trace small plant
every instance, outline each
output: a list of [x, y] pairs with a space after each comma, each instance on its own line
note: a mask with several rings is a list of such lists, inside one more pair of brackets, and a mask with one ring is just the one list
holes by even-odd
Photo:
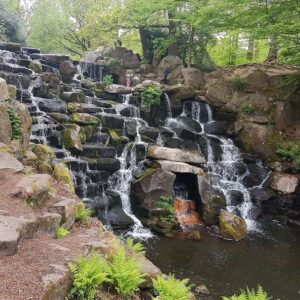
[[126, 241], [126, 243], [127, 247], [135, 253], [138, 254], [144, 255], [145, 253], [145, 248], [142, 243], [138, 242], [136, 244], [132, 238], [128, 238]]
[[173, 200], [174, 199], [170, 196], [161, 196], [157, 204], [158, 209], [159, 208], [168, 210], [169, 213], [172, 214], [174, 213]]
[[11, 108], [8, 108], [7, 111], [11, 125], [12, 129], [12, 136], [13, 140], [20, 140], [22, 136], [21, 127], [21, 121], [19, 116], [15, 109]]
[[56, 231], [55, 235], [57, 239], [63, 238], [67, 236], [70, 232], [63, 226], [65, 225], [63, 225], [59, 227]]
[[233, 90], [236, 91], [241, 92], [245, 91], [246, 87], [247, 87], [247, 83], [245, 79], [244, 79], [239, 76], [238, 76], [234, 78], [231, 83], [232, 85]]
[[107, 75], [103, 77], [102, 81], [105, 86], [113, 84], [113, 79], [112, 75]]
[[298, 170], [300, 170], [300, 146], [296, 144], [291, 144], [291, 145], [284, 147], [278, 148], [276, 152], [282, 159], [286, 161], [293, 162]]
[[192, 287], [188, 285], [189, 281], [188, 279], [179, 280], [174, 277], [173, 275], [169, 275], [167, 279], [166, 279], [162, 276], [157, 277], [157, 279], [153, 279], [153, 285], [159, 296], [160, 297], [155, 299], [166, 300], [188, 300], [191, 288]]
[[158, 87], [154, 86], [150, 86], [148, 87], [142, 91], [142, 101], [147, 107], [149, 109], [154, 105], [159, 105], [160, 103], [160, 97], [162, 92], [161, 91]]
[[269, 300], [271, 299], [263, 289], [261, 286], [259, 286], [257, 292], [254, 289], [250, 290], [247, 287], [246, 291], [242, 290], [240, 295], [236, 296], [236, 295], [229, 297], [223, 297], [223, 300]]
[[118, 292], [122, 297], [127, 298], [132, 295], [137, 291], [140, 284], [144, 282], [143, 275], [142, 275], [139, 263], [135, 256], [126, 256], [125, 247], [121, 247], [115, 254], [113, 260], [111, 264], [110, 272], [110, 276], [115, 287]]
[[76, 208], [75, 216], [75, 220], [79, 222], [83, 222], [89, 219], [92, 213], [92, 211], [90, 209], [86, 208], [85, 207], [83, 203], [80, 203]]
[[110, 59], [109, 59], [106, 65], [110, 70], [111, 72], [115, 72], [120, 66], [120, 61], [116, 59], [112, 58]]
[[246, 114], [251, 115], [255, 112], [255, 109], [253, 105], [252, 104], [248, 104], [244, 103], [241, 106], [241, 111]]
[[94, 299], [96, 294], [96, 290], [99, 285], [105, 282], [109, 282], [111, 281], [108, 276], [110, 268], [108, 264], [105, 259], [98, 255], [94, 254], [87, 258], [82, 258], [76, 259], [74, 264], [71, 263], [68, 265], [74, 277], [73, 284], [69, 292], [67, 299], [90, 300]]

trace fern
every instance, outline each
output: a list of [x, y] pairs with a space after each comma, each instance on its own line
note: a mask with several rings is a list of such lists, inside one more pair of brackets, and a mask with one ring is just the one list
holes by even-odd
[[83, 222], [87, 220], [91, 216], [92, 212], [90, 209], [85, 208], [84, 204], [82, 203], [76, 207], [75, 220], [79, 222]]
[[126, 241], [126, 243], [127, 247], [135, 253], [138, 254], [144, 255], [145, 253], [145, 247], [139, 242], [135, 243], [133, 239], [132, 238], [128, 238]]
[[189, 281], [188, 279], [179, 280], [174, 277], [173, 275], [169, 275], [167, 279], [166, 279], [161, 276], [157, 277], [157, 279], [153, 279], [153, 285], [156, 291], [158, 292], [160, 300], [188, 300], [190, 292], [191, 286], [188, 285]]
[[162, 209], [166, 209], [169, 213], [169, 214], [173, 214], [174, 212], [173, 202], [173, 198], [170, 196], [161, 196], [157, 204], [157, 207]]
[[260, 285], [258, 288], [257, 292], [253, 289], [250, 290], [248, 287], [245, 292], [245, 290], [242, 290], [240, 295], [236, 296], [237, 295], [234, 295], [230, 297], [223, 297], [222, 296], [223, 300], [270, 300], [271, 298], [270, 296], [269, 298], [267, 294]]
[[153, 105], [159, 105], [160, 103], [160, 97], [162, 93], [160, 89], [158, 87], [154, 86], [150, 86], [148, 87], [142, 91], [142, 98], [143, 104], [145, 104], [149, 110]]
[[96, 294], [96, 288], [102, 283], [111, 281], [109, 277], [110, 269], [108, 264], [105, 259], [98, 255], [94, 254], [88, 258], [82, 258], [76, 259], [74, 264], [70, 263], [68, 265], [70, 269], [73, 274], [74, 278], [73, 284], [69, 292], [67, 299], [90, 300], [94, 299]]
[[141, 272], [140, 266], [138, 262], [136, 257], [132, 256], [126, 256], [125, 247], [120, 247], [114, 256], [111, 265], [110, 272], [110, 276], [115, 287], [118, 292], [122, 297], [127, 298], [132, 295], [137, 291], [140, 284], [144, 282], [143, 276]]
[[62, 238], [66, 236], [70, 233], [64, 226], [65, 225], [63, 225], [59, 227], [56, 231], [55, 235], [57, 239], [58, 239]]

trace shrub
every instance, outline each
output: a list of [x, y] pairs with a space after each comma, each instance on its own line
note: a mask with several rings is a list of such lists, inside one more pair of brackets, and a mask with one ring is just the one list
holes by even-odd
[[158, 87], [154, 86], [150, 86], [148, 87], [142, 91], [142, 101], [148, 108], [149, 109], [154, 105], [159, 105], [160, 103], [160, 97], [162, 92], [161, 91]]
[[142, 243], [138, 242], [136, 244], [132, 238], [128, 238], [126, 241], [126, 243], [127, 247], [135, 253], [137, 254], [141, 254], [144, 255], [145, 253], [145, 249]]
[[113, 84], [113, 79], [112, 75], [107, 75], [103, 77], [102, 81], [106, 86], [109, 85]]
[[63, 225], [59, 227], [56, 231], [55, 235], [57, 239], [58, 239], [62, 238], [66, 236], [70, 233]]
[[189, 280], [187, 279], [180, 280], [176, 279], [173, 275], [169, 275], [167, 279], [166, 279], [161, 276], [157, 277], [157, 279], [152, 279], [153, 283], [153, 285], [155, 289], [159, 295], [159, 299], [162, 300], [188, 300], [191, 287], [188, 284]]
[[292, 162], [295, 164], [296, 168], [300, 170], [300, 146], [295, 144], [290, 145], [285, 147], [278, 148], [276, 152], [283, 160]]
[[112, 58], [110, 59], [109, 59], [106, 65], [110, 70], [111, 72], [115, 72], [116, 71], [119, 66], [120, 68], [120, 61], [116, 59]]
[[169, 213], [172, 214], [174, 213], [173, 200], [174, 199], [170, 196], [161, 196], [157, 204], [157, 207], [160, 208], [168, 210]]
[[79, 205], [76, 208], [75, 216], [75, 220], [79, 222], [83, 222], [90, 218], [92, 211], [90, 209], [86, 208], [85, 207], [83, 203]]
[[229, 297], [223, 297], [223, 300], [266, 300], [271, 299], [267, 294], [262, 288], [260, 285], [256, 293], [254, 289], [250, 290], [247, 287], [246, 291], [242, 290], [240, 295], [236, 296], [236, 295]]
[[102, 283], [111, 281], [108, 276], [110, 267], [109, 266], [105, 259], [98, 255], [94, 254], [88, 258], [80, 258], [75, 260], [75, 264], [70, 263], [69, 267], [74, 277], [73, 284], [70, 290], [68, 295], [68, 299], [91, 300], [95, 298], [96, 292], [96, 288]]
[[255, 111], [255, 109], [253, 105], [252, 104], [248, 104], [244, 103], [241, 106], [241, 111], [246, 114], [250, 115], [254, 113]]
[[7, 111], [11, 125], [12, 129], [12, 138], [15, 140], [20, 140], [22, 135], [21, 128], [21, 122], [20, 118], [15, 109], [11, 108], [8, 108]]
[[234, 78], [231, 83], [232, 85], [233, 90], [236, 91], [241, 92], [245, 91], [246, 87], [247, 87], [247, 83], [246, 80], [238, 76]]
[[134, 294], [134, 292], [138, 290], [139, 285], [144, 282], [143, 275], [142, 275], [139, 263], [135, 256], [126, 256], [125, 247], [121, 247], [116, 253], [113, 258], [111, 265], [110, 272], [110, 276], [115, 287], [118, 292], [122, 297], [126, 298]]

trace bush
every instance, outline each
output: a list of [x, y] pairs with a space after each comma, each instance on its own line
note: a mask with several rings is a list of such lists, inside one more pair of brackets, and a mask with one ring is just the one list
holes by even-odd
[[107, 75], [103, 77], [102, 81], [106, 86], [109, 85], [113, 84], [113, 79], [112, 75]]
[[92, 211], [90, 209], [86, 208], [85, 207], [83, 203], [76, 207], [75, 220], [79, 222], [83, 222], [90, 218]]
[[256, 293], [254, 289], [250, 290], [247, 287], [246, 291], [242, 290], [240, 295], [236, 296], [236, 295], [229, 297], [223, 297], [223, 300], [266, 300], [271, 299], [267, 294], [262, 288], [261, 286], [258, 287], [258, 291]]
[[253, 105], [252, 104], [248, 104], [244, 103], [241, 106], [241, 111], [246, 114], [251, 115], [255, 112], [255, 109]]
[[110, 70], [111, 72], [115, 72], [120, 66], [121, 65], [119, 60], [112, 58], [110, 59], [109, 59], [106, 65]]
[[293, 162], [298, 170], [300, 170], [300, 146], [295, 144], [291, 144], [293, 145], [285, 146], [287, 147], [278, 148], [276, 152], [283, 160]]
[[70, 233], [64, 226], [60, 226], [56, 231], [55, 235], [57, 239], [59, 239], [65, 237]]
[[157, 202], [157, 207], [159, 208], [168, 210], [169, 213], [172, 214], [174, 213], [173, 200], [174, 199], [170, 196], [161, 196], [158, 203]]
[[69, 292], [67, 300], [68, 299], [91, 300], [95, 298], [96, 292], [97, 287], [102, 283], [111, 281], [108, 276], [110, 267], [109, 266], [105, 259], [98, 255], [94, 254], [91, 257], [87, 258], [82, 257], [76, 260], [75, 259], [75, 264], [70, 263], [69, 267], [74, 277], [73, 284]]
[[191, 287], [188, 284], [189, 280], [187, 279], [180, 280], [176, 279], [173, 275], [169, 275], [167, 279], [166, 279], [161, 276], [160, 275], [157, 279], [153, 279], [153, 285], [155, 289], [159, 295], [159, 299], [162, 300], [188, 300], [189, 298], [190, 291]]
[[8, 108], [7, 111], [11, 125], [12, 129], [12, 136], [13, 140], [20, 140], [22, 135], [21, 126], [21, 122], [20, 118], [15, 109], [11, 108]]
[[142, 101], [148, 108], [149, 109], [154, 105], [159, 105], [160, 103], [160, 97], [162, 93], [160, 89], [158, 87], [154, 86], [150, 86], [148, 87], [142, 91]]
[[132, 256], [126, 256], [125, 247], [121, 247], [116, 253], [111, 264], [110, 272], [110, 276], [115, 287], [118, 292], [122, 297], [126, 298], [134, 294], [134, 292], [138, 290], [139, 285], [144, 282], [143, 276], [141, 272], [140, 266], [138, 262], [136, 257]]
[[245, 91], [245, 90], [247, 86], [247, 82], [245, 81], [246, 80], [238, 76], [234, 78], [231, 83], [232, 83], [232, 87], [234, 91], [242, 92]]
[[132, 238], [128, 238], [126, 241], [126, 244], [129, 249], [135, 253], [138, 254], [144, 255], [145, 253], [145, 248], [142, 243], [138, 242], [136, 244]]

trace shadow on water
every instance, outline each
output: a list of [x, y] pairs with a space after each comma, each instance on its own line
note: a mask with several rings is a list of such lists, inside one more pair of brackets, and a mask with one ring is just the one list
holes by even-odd
[[179, 278], [190, 278], [191, 282], [197, 286], [202, 283], [206, 284], [212, 294], [214, 299], [220, 299], [221, 295], [231, 295], [239, 292], [240, 288], [263, 286], [266, 291], [276, 299], [287, 300], [293, 300], [300, 299], [300, 235], [299, 228], [292, 228], [274, 224], [260, 224], [264, 233], [254, 233], [248, 236], [245, 240], [235, 243], [205, 234], [201, 241], [176, 240], [164, 237], [157, 237], [148, 241], [146, 245], [147, 251], [147, 257], [165, 273], [173, 273]]

